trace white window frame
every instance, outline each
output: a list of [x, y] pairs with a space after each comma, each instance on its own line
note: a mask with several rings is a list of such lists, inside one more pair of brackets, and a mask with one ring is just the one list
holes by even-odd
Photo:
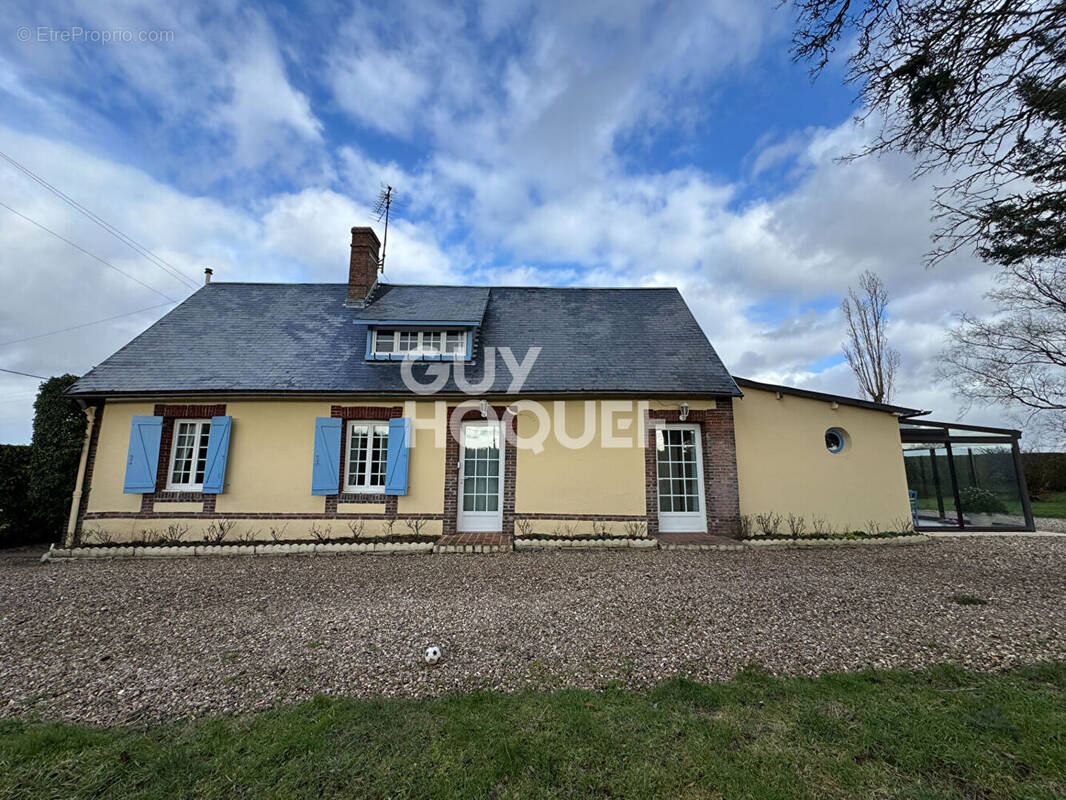
[[[387, 357], [417, 358], [434, 357], [460, 359], [465, 359], [467, 351], [467, 340], [468, 332], [464, 329], [448, 328], [414, 331], [403, 328], [386, 329], [393, 338], [393, 349], [389, 351], [381, 351], [378, 344], [380, 334], [385, 331], [373, 330], [372, 352], [374, 356]], [[411, 350], [398, 350], [400, 332], [417, 334], [417, 343], [415, 348]], [[441, 351], [426, 350], [423, 342], [426, 334], [439, 334], [441, 338]], [[449, 334], [458, 334], [460, 338], [458, 351], [453, 352], [444, 352]]]
[[[196, 464], [199, 459], [199, 443], [202, 436], [203, 426], [212, 424], [210, 418], [188, 418], [184, 419], [175, 419], [173, 423], [171, 451], [168, 461], [166, 486], [168, 491], [187, 492], [202, 492], [204, 483], [174, 483], [173, 477], [179, 437], [178, 432], [181, 424], [196, 424], [196, 429], [194, 440], [195, 444], [192, 463], [190, 471], [190, 479], [194, 481], [196, 472]], [[205, 476], [207, 469], [205, 444]]]
[[[690, 532], [703, 533], [707, 532], [706, 502], [704, 483], [701, 425], [689, 423], [666, 423], [656, 426], [655, 444], [656, 448], [655, 474], [656, 486], [656, 501], [660, 532]], [[699, 506], [697, 510], [692, 512], [669, 512], [658, 510], [659, 502], [659, 469], [658, 430], [675, 430], [673, 429], [692, 430], [695, 449], [696, 476]]]
[[[343, 492], [347, 494], [379, 494], [384, 493], [387, 480], [387, 462], [389, 425], [388, 421], [374, 420], [350, 420], [347, 424], [347, 430], [344, 443], [344, 485]], [[368, 438], [365, 460], [361, 470], [360, 469], [362, 482], [358, 484], [349, 484], [351, 449], [352, 439], [358, 426], [367, 426], [370, 434]], [[372, 462], [371, 455], [374, 445], [374, 440], [380, 435], [379, 428], [384, 428], [386, 473], [382, 475], [382, 483], [378, 485], [369, 485], [370, 471]]]

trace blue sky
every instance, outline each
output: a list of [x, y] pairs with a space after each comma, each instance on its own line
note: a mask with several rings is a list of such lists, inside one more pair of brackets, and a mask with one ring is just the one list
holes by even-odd
[[[869, 133], [853, 124], [855, 89], [841, 84], [841, 64], [834, 64], [815, 82], [787, 56], [791, 19], [775, 0], [689, 3], [329, 3], [312, 6], [217, 3], [10, 2], [0, 42], [0, 148], [196, 280], [210, 264], [219, 280], [345, 280], [349, 227], [372, 222], [369, 207], [383, 182], [398, 187], [399, 203], [389, 239], [389, 281], [604, 285], [677, 285], [734, 374], [851, 394], [856, 387], [838, 352], [843, 333], [839, 301], [863, 268], [881, 273], [894, 296], [892, 339], [905, 356], [897, 401], [954, 416], [964, 411], [933, 379], [935, 356], [953, 312], [983, 313], [988, 269], [964, 255], [929, 271], [920, 262], [928, 243], [930, 186], [910, 180], [911, 164], [902, 156], [843, 165], [836, 159], [862, 145]], [[0, 311], [0, 342], [149, 307], [160, 297], [0, 208], [0, 275], [8, 301]], [[191, 291], [10, 167], [0, 164], [0, 200], [177, 300]], [[163, 307], [74, 332], [2, 346], [0, 367], [42, 374], [85, 372], [165, 312]], [[0, 377], [0, 441], [28, 439], [34, 380]], [[76, 28], [134, 37], [163, 31], [164, 41], [56, 41]], [[999, 419], [999, 413], [975, 410], [969, 419]]]

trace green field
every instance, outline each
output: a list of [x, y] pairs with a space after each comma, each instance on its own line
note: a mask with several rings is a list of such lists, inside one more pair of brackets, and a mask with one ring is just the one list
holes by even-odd
[[1049, 518], [1066, 519], [1066, 492], [1060, 492], [1056, 493], [1048, 493], [1043, 501], [1032, 502], [1032, 509], [1034, 517], [1042, 517]]
[[[1033, 516], [1047, 518], [1066, 519], [1066, 492], [1047, 493], [1044, 500], [1031, 502]], [[938, 507], [935, 497], [922, 497], [918, 498], [918, 507], [922, 510], [936, 510]], [[1005, 501], [1009, 514], [1022, 515], [1021, 503], [1016, 501]], [[954, 506], [951, 498], [945, 498], [945, 506], [948, 513], [954, 516]]]
[[635, 797], [826, 798], [883, 797], [942, 798], [1057, 798], [1066, 795], [1066, 664], [1044, 664], [989, 677], [946, 666], [919, 673], [878, 671], [810, 679], [769, 677], [754, 669], [727, 683], [704, 685], [679, 679], [642, 694], [618, 690], [510, 695], [482, 693], [425, 700], [387, 699], [364, 701], [319, 698], [304, 704], [246, 716], [182, 722], [141, 730], [0, 720], [0, 798], [257, 797]]

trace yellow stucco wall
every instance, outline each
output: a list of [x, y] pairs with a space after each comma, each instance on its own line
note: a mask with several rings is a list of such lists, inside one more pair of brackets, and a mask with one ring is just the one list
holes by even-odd
[[132, 416], [153, 414], [155, 404], [151, 402], [107, 402], [102, 417], [98, 419], [99, 435], [93, 471], [90, 482], [87, 510], [91, 512], [104, 511], [136, 512], [141, 507], [141, 495], [123, 493], [131, 423]]
[[[640, 444], [644, 409], [678, 409], [679, 400], [651, 398], [636, 400], [592, 400], [593, 435], [587, 446], [575, 449], [565, 446], [554, 433], [545, 438], [539, 452], [519, 448], [516, 513], [552, 513], [564, 520], [567, 514], [644, 514], [644, 454]], [[164, 399], [166, 403], [191, 404], [224, 402], [233, 421], [224, 492], [216, 497], [216, 512], [228, 514], [255, 513], [322, 513], [325, 498], [310, 494], [315, 417], [329, 415], [331, 405], [397, 406], [393, 399], [232, 399], [215, 397]], [[139, 510], [141, 495], [122, 493], [131, 416], [152, 414], [156, 402], [114, 400], [107, 403], [101, 426], [88, 508], [89, 512], [126, 512]], [[415, 427], [409, 470], [409, 493], [397, 499], [398, 515], [442, 513], [444, 501], [445, 447], [433, 429]], [[585, 428], [586, 400], [573, 400], [557, 401], [547, 400], [542, 403], [553, 424], [562, 415], [568, 437], [579, 438]], [[405, 404], [405, 415], [431, 421], [440, 410], [432, 401]], [[522, 438], [535, 437], [539, 422], [528, 408], [518, 415], [518, 435]], [[340, 513], [384, 514], [381, 504], [340, 504]], [[159, 502], [156, 511], [199, 511], [199, 504]], [[605, 446], [604, 436], [628, 439], [631, 443], [622, 447]], [[693, 410], [715, 407], [712, 399], [688, 401]], [[509, 399], [489, 398], [493, 405], [508, 403]], [[603, 424], [608, 411], [613, 419], [609, 429]]]
[[[779, 400], [774, 392], [745, 388], [743, 398], [734, 400], [740, 506], [742, 515], [773, 513], [803, 515], [809, 528], [814, 517], [822, 517], [838, 530], [869, 529], [869, 520], [888, 530], [911, 518], [897, 418], [888, 413], [840, 405], [834, 410], [830, 402], [783, 394]], [[844, 451], [836, 455], [827, 451], [823, 436], [829, 427], [844, 429], [848, 440]]]
[[[408, 479], [408, 494], [397, 497], [397, 513], [401, 516], [405, 514], [432, 513], [441, 513], [443, 509], [444, 495], [445, 451], [443, 443], [438, 441], [434, 429], [414, 429], [413, 434], [413, 445], [410, 451]], [[410, 409], [404, 413], [411, 413], [418, 419], [430, 419], [434, 416], [429, 408], [432, 404], [420, 403], [412, 413]]]
[[324, 508], [324, 497], [311, 495], [311, 468], [313, 460], [315, 418], [330, 416], [330, 401], [303, 401], [252, 400], [226, 402], [226, 414], [233, 417], [224, 491], [216, 500], [216, 510], [223, 513], [260, 512], [321, 513]]
[[[867, 528], [871, 519], [884, 529], [910, 516], [896, 419], [889, 414], [788, 395], [747, 388], [744, 398], [734, 401], [741, 510], [744, 515], [773, 512], [823, 518], [837, 529]], [[573, 450], [553, 434], [541, 440], [539, 451], [519, 448], [515, 513], [552, 515], [536, 524], [538, 531], [572, 524], [584, 534], [590, 523], [568, 521], [569, 516], [597, 514], [644, 515], [644, 453], [639, 443], [643, 409], [678, 409], [677, 399], [647, 398], [636, 402], [594, 400], [595, 432], [587, 446]], [[225, 402], [233, 421], [225, 490], [216, 500], [216, 511], [229, 514], [255, 513], [318, 514], [324, 510], [324, 497], [309, 494], [315, 416], [329, 416], [331, 404], [396, 406], [398, 401], [334, 398], [315, 400], [193, 398], [169, 401], [178, 403]], [[138, 511], [142, 497], [122, 493], [131, 416], [153, 414], [155, 401], [108, 401], [102, 420], [87, 508], [93, 513]], [[409, 494], [398, 498], [398, 520], [392, 533], [410, 533], [402, 518], [409, 514], [442, 514], [444, 501], [445, 449], [433, 430], [416, 428], [410, 462]], [[87, 520], [86, 529], [108, 528], [118, 540], [136, 538], [142, 528], [164, 529], [169, 523], [190, 525], [189, 539], [202, 539], [204, 520]], [[238, 520], [232, 538], [252, 530], [268, 541], [270, 525], [286, 525], [285, 538], [310, 538], [310, 520]], [[585, 400], [559, 400], [568, 437], [579, 438], [585, 426]], [[605, 402], [615, 404], [612, 435], [632, 438], [628, 447], [604, 447], [602, 423]], [[823, 443], [827, 427], [842, 427], [850, 439], [842, 454], [829, 454]], [[534, 439], [540, 422], [533, 412], [524, 408], [518, 415], [518, 436], [523, 439]], [[337, 510], [343, 514], [383, 515], [383, 504], [342, 504]], [[430, 421], [436, 413], [432, 401], [408, 405], [404, 414]], [[366, 519], [362, 536], [374, 536], [389, 532], [381, 520]], [[160, 513], [199, 510], [199, 504], [156, 504]], [[316, 524], [334, 526], [333, 536], [350, 536], [346, 520], [321, 520]], [[714, 408], [714, 400], [689, 400], [691, 410]], [[428, 522], [421, 533], [440, 533], [440, 520]], [[554, 424], [555, 400], [543, 403]], [[504, 399], [489, 399], [494, 406], [505, 403]]]
[[[615, 423], [607, 433], [617, 437], [626, 436], [634, 442], [630, 447], [604, 447], [603, 420], [600, 407], [590, 405], [592, 424], [586, 429], [585, 400], [560, 401], [562, 409], [557, 416], [553, 405], [548, 408], [554, 430], [554, 420], [565, 416], [565, 437], [584, 442], [583, 432], [593, 431], [589, 444], [576, 449], [569, 448], [554, 433], [544, 438], [539, 452], [529, 449], [519, 449], [517, 453], [517, 477], [515, 493], [515, 513], [586, 514], [645, 514], [644, 479], [644, 451], [639, 445], [638, 431], [641, 417], [634, 406], [628, 413], [622, 405], [619, 412], [613, 415]], [[523, 410], [517, 416], [517, 432], [520, 441], [537, 439], [539, 421], [532, 411]]]

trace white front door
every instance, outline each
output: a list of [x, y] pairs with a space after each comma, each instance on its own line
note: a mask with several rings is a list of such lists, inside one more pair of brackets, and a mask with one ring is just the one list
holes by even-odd
[[706, 532], [706, 521], [700, 437], [700, 426], [692, 424], [667, 424], [656, 429], [657, 478], [659, 530], [663, 532]]
[[504, 436], [501, 422], [488, 420], [466, 422], [461, 426], [460, 449], [458, 515], [457, 526], [458, 531], [502, 531], [503, 521]]

